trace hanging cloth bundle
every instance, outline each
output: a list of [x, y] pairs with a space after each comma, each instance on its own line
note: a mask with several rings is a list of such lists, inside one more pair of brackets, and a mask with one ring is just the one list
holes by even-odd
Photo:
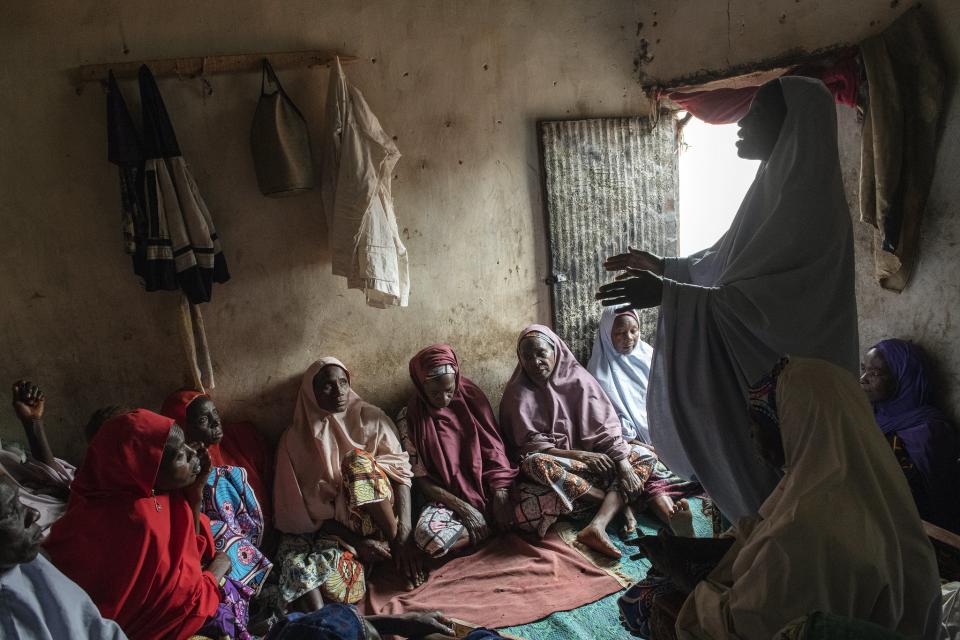
[[[146, 291], [180, 289], [191, 306], [189, 315], [193, 324], [190, 333], [198, 338], [195, 342], [204, 352], [193, 351], [191, 371], [196, 371], [198, 360], [202, 365], [210, 362], [198, 304], [211, 301], [213, 283], [225, 283], [230, 277], [211, 216], [182, 155], [170, 120], [152, 73], [145, 65], [140, 68], [139, 75], [143, 129], [140, 137], [113, 74], [109, 75], [107, 99], [109, 161], [118, 166], [120, 174], [122, 217], [125, 251], [132, 255], [134, 271], [143, 280]], [[204, 366], [207, 386], [212, 388], [212, 370]]]
[[409, 257], [398, 230], [391, 189], [393, 170], [401, 156], [396, 144], [382, 127], [359, 90], [348, 82], [339, 59], [335, 57], [330, 76], [326, 108], [326, 122], [321, 147], [321, 189], [323, 206], [327, 222], [333, 274], [346, 277], [348, 288], [364, 290], [367, 305], [376, 308], [407, 307], [409, 295]]
[[[259, 189], [265, 196], [276, 197], [294, 195], [314, 189], [314, 172], [308, 128], [302, 114], [285, 92], [268, 60], [264, 59], [262, 65], [261, 94], [253, 119], [250, 140]], [[268, 82], [274, 86], [272, 92], [267, 93], [266, 86]]]

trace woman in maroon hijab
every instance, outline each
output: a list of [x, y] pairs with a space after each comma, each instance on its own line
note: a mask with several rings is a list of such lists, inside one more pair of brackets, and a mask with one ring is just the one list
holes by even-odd
[[421, 512], [414, 534], [417, 547], [432, 557], [442, 556], [450, 551], [474, 545], [489, 536], [491, 526], [503, 530], [512, 524], [514, 514], [509, 492], [519, 471], [508, 459], [489, 401], [480, 388], [461, 374], [457, 356], [448, 345], [433, 345], [424, 349], [412, 358], [409, 365], [410, 374], [417, 391], [396, 420], [403, 442], [410, 456], [416, 485], [428, 502]]

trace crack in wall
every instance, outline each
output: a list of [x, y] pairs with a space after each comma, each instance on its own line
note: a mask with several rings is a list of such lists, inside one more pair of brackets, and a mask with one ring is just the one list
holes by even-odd
[[727, 41], [726, 60], [726, 64], [729, 65], [730, 63], [731, 39], [731, 11], [730, 7], [731, 3], [731, 0], [727, 0], [726, 7], [727, 29]]

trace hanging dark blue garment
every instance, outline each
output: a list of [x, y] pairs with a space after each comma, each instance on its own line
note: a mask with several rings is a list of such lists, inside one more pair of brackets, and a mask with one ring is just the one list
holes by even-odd
[[125, 248], [133, 257], [135, 273], [142, 278], [147, 291], [181, 289], [193, 305], [211, 300], [213, 284], [226, 282], [230, 277], [213, 221], [180, 150], [173, 127], [152, 73], [144, 64], [139, 71], [142, 117], [142, 138], [138, 135], [117, 83], [111, 73], [107, 92], [109, 160], [120, 168]]

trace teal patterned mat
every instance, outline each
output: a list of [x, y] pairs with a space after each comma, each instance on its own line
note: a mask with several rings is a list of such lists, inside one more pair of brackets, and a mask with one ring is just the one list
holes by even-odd
[[[570, 611], [554, 613], [539, 621], [523, 625], [499, 629], [501, 633], [524, 640], [623, 640], [635, 638], [620, 624], [617, 599], [623, 591], [609, 595], [595, 602]], [[647, 560], [630, 560], [629, 555], [638, 551], [636, 547], [625, 545], [613, 525], [608, 530], [611, 539], [624, 555], [618, 571], [635, 582], [645, 577], [650, 565]], [[712, 533], [711, 520], [702, 514], [702, 504], [700, 499], [689, 499], [693, 515], [694, 528], [698, 537], [710, 537]], [[648, 535], [654, 535], [664, 525], [651, 516], [640, 514], [638, 518], [639, 530]]]

